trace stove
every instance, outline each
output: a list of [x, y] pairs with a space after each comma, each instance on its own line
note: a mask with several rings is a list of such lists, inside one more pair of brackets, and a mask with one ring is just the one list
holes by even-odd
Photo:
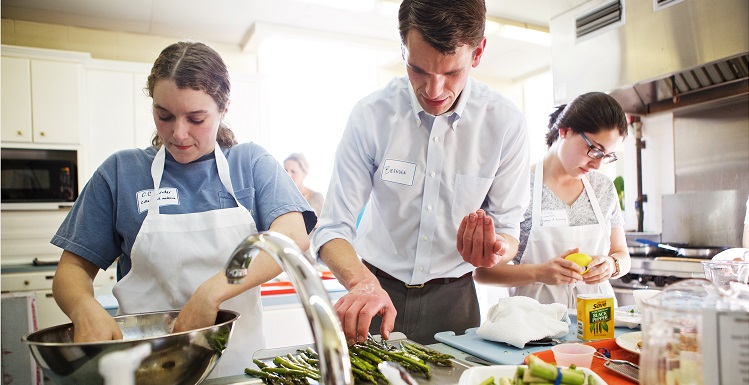
[[703, 267], [701, 262], [708, 259], [679, 257], [674, 253], [665, 250], [649, 254], [630, 253], [631, 267], [629, 273], [617, 279], [611, 280], [612, 286], [624, 287], [636, 289], [645, 288], [661, 288], [665, 286], [684, 279], [697, 278], [705, 278]]
[[[678, 256], [676, 252], [659, 247], [645, 246], [634, 241], [634, 238], [649, 238], [640, 233], [628, 235], [628, 249], [631, 261], [631, 268], [628, 273], [618, 278], [610, 280], [617, 298], [618, 306], [634, 305], [634, 299], [631, 291], [638, 289], [655, 289], [659, 290], [670, 284], [686, 279], [697, 278], [705, 278], [702, 261], [711, 259], [695, 258], [687, 258]], [[660, 234], [652, 234], [653, 241], [660, 242]]]

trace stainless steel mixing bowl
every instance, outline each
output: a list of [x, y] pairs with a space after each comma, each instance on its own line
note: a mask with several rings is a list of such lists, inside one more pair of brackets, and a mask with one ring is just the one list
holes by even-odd
[[170, 334], [179, 311], [169, 311], [126, 315], [114, 317], [123, 334], [123, 340], [82, 343], [73, 343], [74, 328], [72, 323], [52, 327], [35, 332], [23, 338], [24, 342], [28, 345], [35, 360], [41, 367], [45, 375], [58, 385], [71, 384], [103, 384], [103, 380], [98, 371], [99, 361], [102, 356], [109, 353], [129, 349], [144, 343], [150, 344], [151, 352], [143, 361], [135, 373], [135, 377], [137, 385], [197, 384], [204, 380], [215, 366], [228, 343], [234, 323], [239, 317], [239, 313], [220, 309], [214, 326], [178, 333]]

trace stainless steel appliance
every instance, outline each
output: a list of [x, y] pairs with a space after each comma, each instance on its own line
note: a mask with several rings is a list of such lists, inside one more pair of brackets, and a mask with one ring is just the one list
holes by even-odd
[[555, 102], [563, 103], [584, 92], [595, 91], [611, 92], [629, 114], [644, 115], [738, 94], [746, 95], [749, 79], [749, 5], [745, 0], [726, 0], [718, 2], [707, 0], [667, 0], [639, 1], [613, 0], [575, 0], [552, 3], [550, 30], [552, 38], [552, 66]]
[[74, 202], [78, 195], [77, 170], [77, 156], [76, 151], [62, 150], [12, 149], [2, 149], [1, 153], [2, 159], [0, 163], [1, 169], [0, 175], [1, 197], [2, 203], [56, 202]]
[[[661, 234], [627, 233], [627, 240], [631, 261], [631, 268], [629, 272], [620, 278], [610, 280], [613, 287], [619, 306], [635, 305], [632, 291], [638, 289], [653, 289], [660, 290], [669, 285], [689, 278], [705, 278], [704, 271], [701, 262], [711, 258], [710, 253], [697, 253], [691, 257], [679, 256], [677, 252], [660, 247], [646, 245], [635, 240], [645, 238], [651, 241], [660, 243]], [[688, 246], [692, 250], [703, 250], [698, 246]], [[685, 247], [685, 244], [675, 244], [675, 246]], [[716, 247], [709, 247], [710, 250]]]

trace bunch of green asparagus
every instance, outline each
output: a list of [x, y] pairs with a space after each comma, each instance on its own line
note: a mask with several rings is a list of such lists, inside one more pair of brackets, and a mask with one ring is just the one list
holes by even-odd
[[[349, 346], [349, 354], [353, 377], [356, 383], [368, 382], [373, 384], [388, 383], [384, 376], [377, 368], [378, 364], [385, 361], [394, 361], [413, 373], [419, 373], [428, 378], [432, 375], [428, 362], [438, 366], [452, 366], [452, 356], [406, 341], [400, 341], [400, 349], [388, 344], [384, 341], [378, 342], [371, 338], [365, 342]], [[260, 370], [245, 368], [245, 373], [260, 378], [268, 385], [308, 385], [308, 379], [320, 381], [319, 356], [313, 349], [309, 347], [303, 350], [298, 350], [296, 355], [277, 356], [273, 360], [274, 367], [256, 359], [252, 360]]]
[[[519, 365], [513, 378], [500, 378], [498, 384], [501, 385], [551, 385], [556, 383], [560, 383], [566, 385], [585, 385], [587, 377], [587, 385], [596, 385], [594, 376], [587, 376], [584, 371], [577, 369], [573, 364], [568, 368], [561, 368], [546, 362], [536, 356], [530, 355], [527, 369]], [[478, 385], [495, 385], [495, 380], [492, 375]], [[560, 382], [556, 382], [558, 377], [561, 377]]]

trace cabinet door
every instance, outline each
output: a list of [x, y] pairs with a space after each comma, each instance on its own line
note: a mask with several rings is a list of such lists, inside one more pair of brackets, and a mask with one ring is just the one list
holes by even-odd
[[50, 327], [70, 323], [71, 321], [64, 312], [60, 309], [55, 300], [51, 289], [49, 290], [40, 290], [36, 292], [37, 302], [37, 319], [39, 330]]
[[2, 57], [2, 76], [1, 81], [2, 93], [1, 126], [1, 141], [6, 142], [31, 142], [32, 138], [30, 75], [30, 59], [7, 57]]
[[45, 260], [52, 260], [57, 259], [61, 256], [62, 250], [56, 246], [52, 245], [50, 241], [69, 212], [69, 208], [56, 210], [2, 211], [0, 218], [0, 222], [2, 230], [0, 234], [0, 256], [3, 264], [31, 264], [35, 257]]
[[82, 180], [88, 180], [92, 172], [108, 157], [116, 151], [134, 148], [134, 110], [132, 92], [133, 75], [128, 72], [112, 71], [95, 69], [87, 71], [88, 129], [86, 152], [87, 171], [90, 175], [82, 175]]
[[139, 74], [134, 74], [133, 81], [133, 101], [135, 109], [135, 146], [138, 148], [145, 148], [150, 146], [153, 135], [156, 130], [152, 110], [152, 100], [144, 90], [147, 84], [148, 73]]
[[34, 143], [78, 144], [80, 140], [80, 132], [81, 120], [80, 107], [82, 67], [79, 63], [38, 60], [31, 60], [31, 85], [32, 107], [33, 139]]

